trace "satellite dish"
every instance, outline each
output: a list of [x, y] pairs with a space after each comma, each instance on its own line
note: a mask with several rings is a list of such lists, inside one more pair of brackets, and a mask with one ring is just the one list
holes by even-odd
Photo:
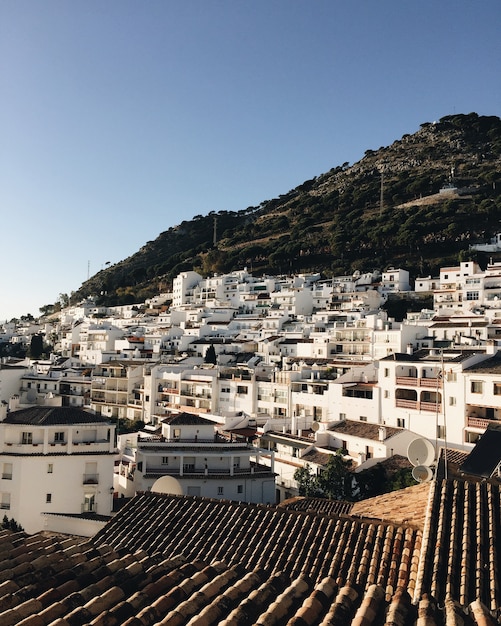
[[435, 459], [435, 450], [433, 444], [428, 440], [424, 438], [417, 438], [410, 443], [407, 450], [407, 455], [409, 460], [412, 465], [417, 466], [423, 465], [426, 466], [430, 465]]
[[320, 426], [318, 422], [314, 421], [311, 425], [311, 430], [315, 432], [317, 432], [318, 431]]
[[158, 493], [176, 495], [184, 495], [183, 488], [180, 482], [175, 478], [171, 476], [163, 476], [155, 481], [151, 488], [151, 492]]
[[429, 466], [423, 465], [418, 465], [413, 468], [412, 472], [412, 476], [418, 483], [426, 482], [430, 481], [433, 476], [433, 473]]

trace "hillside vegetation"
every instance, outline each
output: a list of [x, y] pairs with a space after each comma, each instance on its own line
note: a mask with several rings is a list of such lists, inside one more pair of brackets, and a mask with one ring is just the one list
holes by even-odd
[[[413, 276], [435, 274], [440, 267], [470, 256], [468, 248], [471, 243], [488, 239], [501, 228], [501, 120], [497, 117], [472, 114], [447, 116], [434, 123], [423, 123], [417, 133], [406, 135], [389, 146], [367, 151], [360, 161], [352, 165], [345, 163], [300, 185], [278, 197], [238, 212], [222, 211], [197, 216], [163, 232], [153, 241], [148, 242], [134, 255], [97, 273], [70, 296], [73, 302], [89, 295], [100, 295], [100, 303], [110, 305], [142, 301], [147, 297], [169, 289], [173, 278], [181, 271], [193, 269], [204, 275], [246, 267], [255, 274], [320, 271], [325, 277], [394, 266], [407, 268]], [[460, 191], [444, 193], [443, 188], [448, 185]], [[488, 259], [476, 256], [482, 266]]]

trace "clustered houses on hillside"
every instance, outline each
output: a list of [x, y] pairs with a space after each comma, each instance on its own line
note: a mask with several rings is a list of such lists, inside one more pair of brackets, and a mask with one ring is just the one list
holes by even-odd
[[[484, 272], [472, 261], [441, 270], [439, 278], [416, 278], [416, 294], [410, 292], [409, 272], [399, 269], [322, 280], [319, 275], [254, 277], [245, 270], [203, 279], [197, 272], [183, 272], [173, 281], [173, 292], [139, 304], [111, 308], [97, 307], [92, 298], [64, 310], [57, 320], [4, 325], [0, 340], [28, 345], [32, 334], [40, 334], [54, 346], [50, 360], [4, 359], [0, 367], [0, 400], [10, 416], [29, 408], [78, 408], [118, 425], [118, 453], [114, 484], [115, 497], [127, 497], [139, 490], [153, 488], [154, 480], [172, 477], [185, 494], [199, 488], [202, 496], [251, 500], [269, 502], [269, 474], [276, 474], [276, 499], [295, 494], [294, 469], [308, 463], [320, 470], [335, 449], [344, 448], [359, 471], [394, 455], [405, 455], [409, 440], [424, 436], [438, 448], [450, 446], [469, 452], [488, 426], [501, 420], [501, 359], [498, 351], [501, 329], [501, 264], [490, 264]], [[413, 313], [401, 322], [389, 317], [380, 307], [397, 293], [418, 298], [425, 291], [434, 298], [434, 309]], [[212, 445], [202, 445], [195, 432], [183, 443], [169, 434], [179, 418], [202, 420]], [[2, 502], [14, 501], [11, 482], [1, 479]], [[122, 422], [136, 423], [141, 432], [133, 435], [120, 432]], [[242, 478], [247, 474], [261, 486], [250, 488]], [[261, 450], [250, 447], [252, 431]]]

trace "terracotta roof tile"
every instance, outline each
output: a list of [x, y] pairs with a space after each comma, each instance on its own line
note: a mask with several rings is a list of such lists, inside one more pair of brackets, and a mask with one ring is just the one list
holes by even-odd
[[[454, 623], [477, 624], [499, 623], [499, 546], [500, 502], [498, 485], [450, 480], [429, 483], [394, 494], [354, 505], [351, 512], [300, 510], [149, 493], [138, 494], [91, 540], [71, 539], [40, 534], [28, 537], [21, 533], [0, 532], [0, 549], [3, 580], [0, 584], [0, 624], [27, 626], [92, 624], [98, 626], [129, 626], [175, 624], [234, 626], [246, 624], [287, 624], [291, 626], [367, 624], [401, 626]], [[403, 508], [407, 500], [420, 508], [424, 499], [428, 506], [407, 524], [408, 512], [397, 514], [396, 501]], [[426, 524], [415, 523], [423, 514]]]

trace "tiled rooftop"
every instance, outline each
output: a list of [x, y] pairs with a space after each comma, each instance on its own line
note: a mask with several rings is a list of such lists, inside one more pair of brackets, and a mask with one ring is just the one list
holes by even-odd
[[44, 426], [92, 423], [109, 423], [107, 419], [79, 408], [69, 407], [47, 407], [36, 406], [8, 413], [4, 422], [10, 424], [27, 424]]
[[329, 429], [329, 431], [342, 434], [369, 439], [378, 441], [381, 433], [384, 433], [384, 440], [388, 439], [398, 433], [402, 432], [402, 429], [393, 428], [388, 426], [383, 427], [379, 425], [355, 420], [345, 420], [332, 425]]
[[409, 525], [423, 530], [426, 517], [429, 494], [431, 483], [424, 483], [357, 502], [354, 503], [351, 512], [352, 516], [359, 516], [389, 522]]
[[[390, 495], [393, 502], [375, 499], [354, 505], [350, 512], [303, 500], [305, 510], [293, 510], [293, 503], [274, 507], [150, 493], [138, 494], [91, 540], [0, 531], [0, 625], [5, 626], [74, 626], [88, 624], [103, 626], [190, 625], [209, 626], [266, 625], [301, 626], [356, 625], [430, 626], [446, 624], [483, 625], [500, 623], [499, 558], [500, 497], [497, 485], [454, 481], [430, 482]], [[423, 525], [400, 520], [399, 508], [410, 502], [416, 508], [426, 503]], [[375, 514], [385, 510], [384, 522]]]

